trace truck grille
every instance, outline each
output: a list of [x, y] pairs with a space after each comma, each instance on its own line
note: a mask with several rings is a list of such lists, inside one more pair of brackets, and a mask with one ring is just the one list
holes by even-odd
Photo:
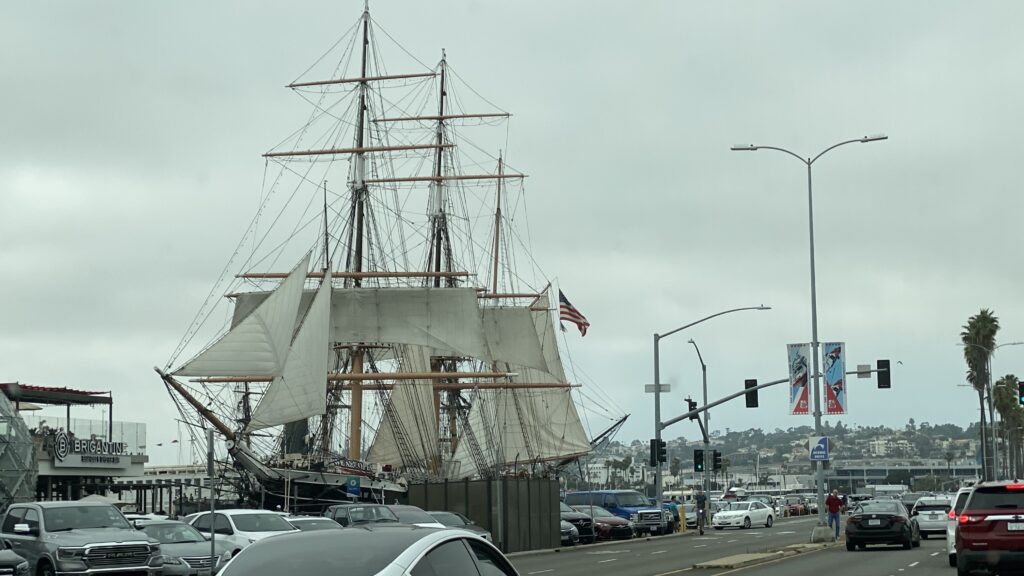
[[91, 568], [99, 568], [129, 566], [138, 566], [147, 564], [150, 554], [149, 545], [126, 545], [124, 546], [101, 546], [88, 549], [85, 556], [86, 564]]
[[213, 564], [210, 556], [202, 556], [200, 557], [182, 557], [181, 559], [191, 568], [210, 568]]
[[653, 512], [643, 512], [639, 513], [638, 518], [641, 522], [646, 523], [661, 523], [662, 519], [662, 514], [659, 512]]
[[4, 567], [6, 568], [0, 568], [0, 576], [12, 575], [15, 574], [14, 568]]

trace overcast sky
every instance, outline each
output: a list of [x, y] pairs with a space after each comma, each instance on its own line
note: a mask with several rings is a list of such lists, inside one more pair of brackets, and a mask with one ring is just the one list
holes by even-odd
[[[846, 342], [849, 366], [891, 357], [893, 389], [876, 390], [874, 380], [851, 379], [849, 424], [902, 426], [909, 419], [965, 425], [977, 417], [977, 397], [965, 382], [959, 328], [981, 308], [992, 308], [1001, 321], [1000, 343], [1024, 339], [1021, 254], [1020, 132], [1024, 122], [1020, 2], [864, 1], [518, 1], [440, 0], [372, 3], [373, 18], [419, 60], [437, 62], [441, 48], [471, 87], [513, 114], [507, 153], [529, 175], [530, 227], [535, 259], [593, 324], [585, 339], [570, 331], [571, 359], [631, 418], [618, 439], [649, 438], [653, 433], [652, 398], [642, 386], [653, 381], [652, 336], [728, 308], [765, 304], [772, 311], [733, 313], [677, 334], [662, 342], [662, 378], [675, 386], [664, 399], [665, 417], [681, 413], [684, 396], [700, 394], [700, 367], [688, 337], [697, 340], [706, 361], [712, 399], [740, 390], [745, 378], [786, 378], [786, 344], [811, 340], [806, 170], [796, 159], [772, 151], [730, 152], [731, 144], [784, 146], [806, 158], [839, 141], [884, 132], [889, 141], [842, 146], [813, 165], [820, 338]], [[174, 464], [176, 451], [154, 445], [180, 437], [174, 411], [152, 366], [165, 364], [250, 220], [260, 193], [264, 153], [306, 120], [307, 108], [284, 87], [354, 24], [363, 2], [5, 2], [0, 14], [0, 380], [115, 392], [115, 418], [148, 423], [152, 461]], [[812, 418], [789, 416], [785, 386], [762, 392], [760, 409], [745, 409], [741, 400], [712, 412], [714, 429], [811, 425]], [[1024, 373], [1024, 346], [1002, 348], [992, 361], [995, 374]], [[697, 428], [687, 421], [667, 430], [667, 437], [697, 437]], [[597, 433], [609, 420], [593, 413], [587, 422]], [[100, 418], [100, 412], [77, 408], [75, 415]]]

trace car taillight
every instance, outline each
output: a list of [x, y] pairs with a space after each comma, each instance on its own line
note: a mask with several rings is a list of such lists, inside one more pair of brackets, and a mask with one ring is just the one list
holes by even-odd
[[958, 523], [961, 525], [976, 523], [981, 522], [986, 517], [979, 515], [974, 515], [962, 514], [959, 516]]
[[951, 520], [956, 520], [957, 518], [957, 516], [954, 510], [950, 510], [948, 514], [948, 519]]
[[907, 519], [901, 516], [896, 516], [892, 517], [892, 523], [895, 524], [899, 524], [907, 522]]
[[1010, 484], [1005, 487], [1009, 490], [1024, 490], [1024, 484]]
[[859, 518], [855, 516], [849, 516], [847, 520], [847, 524], [854, 524], [858, 522]]

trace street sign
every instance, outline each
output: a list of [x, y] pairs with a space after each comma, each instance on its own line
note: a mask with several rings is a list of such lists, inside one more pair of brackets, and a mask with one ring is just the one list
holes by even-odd
[[347, 494], [351, 496], [359, 497], [361, 494], [361, 482], [359, 476], [347, 476], [346, 479], [345, 489]]
[[858, 364], [857, 367], [857, 378], [871, 378], [871, 364], [866, 365]]
[[809, 438], [809, 457], [810, 461], [819, 461], [824, 462], [829, 460], [829, 442], [828, 437], [821, 437], [813, 436]]
[[[665, 393], [670, 392], [671, 388], [671, 385], [666, 383], [659, 384], [660, 392]], [[645, 384], [645, 393], [655, 393], [655, 384]]]

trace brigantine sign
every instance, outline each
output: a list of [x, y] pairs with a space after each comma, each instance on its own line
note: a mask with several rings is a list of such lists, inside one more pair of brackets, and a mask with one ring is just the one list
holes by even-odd
[[53, 434], [51, 442], [51, 450], [54, 455], [54, 467], [89, 468], [124, 468], [127, 464], [122, 461], [122, 457], [127, 455], [127, 445], [123, 442], [111, 442], [93, 439], [80, 439], [69, 436], [63, 429]]

